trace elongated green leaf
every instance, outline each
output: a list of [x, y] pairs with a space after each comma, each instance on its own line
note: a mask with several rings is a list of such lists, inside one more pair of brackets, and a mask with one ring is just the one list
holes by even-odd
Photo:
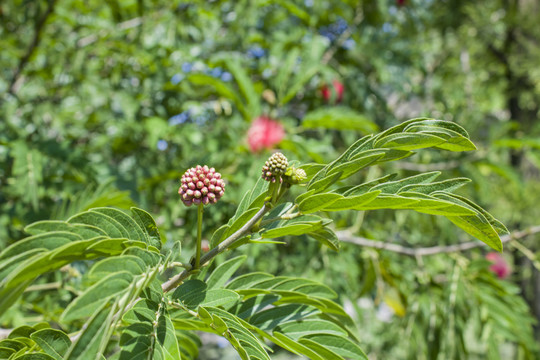
[[438, 182], [423, 183], [406, 185], [399, 189], [398, 194], [402, 192], [413, 192], [426, 194], [430, 194], [435, 191], [443, 191], [450, 192], [462, 186], [471, 181], [470, 179], [466, 178], [455, 178], [453, 179], [445, 180]]
[[482, 214], [478, 214], [475, 216], [448, 216], [447, 218], [459, 227], [471, 235], [482, 241], [495, 250], [501, 252], [503, 248], [502, 243], [497, 233], [486, 218]]
[[128, 288], [133, 280], [133, 276], [129, 272], [123, 271], [122, 272], [114, 273], [107, 276], [89, 288], [81, 295], [68, 305], [66, 309], [62, 315], [61, 320], [67, 322], [75, 320], [84, 317], [92, 315], [100, 305], [104, 301], [124, 293]]
[[143, 260], [136, 256], [132, 255], [121, 255], [123, 256], [118, 256], [104, 259], [95, 264], [89, 271], [87, 276], [90, 278], [94, 278], [99, 279], [109, 274], [122, 271], [126, 271], [134, 275], [138, 275], [144, 272], [146, 265]]
[[240, 62], [235, 59], [226, 59], [226, 65], [229, 70], [232, 74], [240, 90], [246, 101], [248, 113], [252, 115], [257, 115], [261, 113], [261, 106], [258, 94], [254, 87], [254, 86], [246, 71], [240, 63]]
[[434, 215], [451, 216], [472, 216], [476, 215], [476, 212], [468, 207], [463, 206], [431, 196], [420, 193], [410, 192], [400, 192], [398, 195], [414, 199], [419, 201], [409, 206], [405, 206], [402, 208], [408, 208], [420, 212]]
[[325, 193], [319, 194], [312, 195], [308, 197], [301, 201], [298, 205], [301, 212], [305, 214], [313, 213], [322, 209], [341, 199], [345, 199], [342, 195], [330, 193]]
[[466, 206], [468, 206], [484, 216], [495, 230], [499, 234], [508, 234], [509, 232], [505, 225], [503, 223], [496, 219], [489, 213], [484, 209], [475, 203], [468, 199], [464, 197], [455, 194], [451, 194], [438, 192], [433, 195], [443, 197], [445, 196], [453, 199], [459, 201]]
[[371, 201], [362, 205], [356, 207], [355, 210], [365, 210], [388, 209], [407, 209], [412, 205], [419, 202], [419, 200], [413, 198], [409, 198], [401, 196], [388, 194], [380, 194], [378, 197]]
[[[311, 335], [304, 337], [304, 338], [326, 347], [328, 349], [340, 355], [349, 359], [360, 360], [368, 360], [368, 359], [363, 350], [350, 340], [344, 337], [331, 334], [322, 334], [320, 335]], [[299, 341], [302, 343], [302, 340]]]
[[279, 299], [279, 296], [275, 295], [259, 295], [250, 298], [232, 307], [229, 311], [239, 317], [245, 320], [260, 311], [267, 307]]
[[378, 140], [374, 145], [375, 147], [386, 148], [391, 148], [403, 150], [412, 150], [433, 147], [445, 143], [446, 141], [445, 139], [437, 136], [423, 133], [400, 133], [398, 134], [392, 134]]
[[343, 357], [338, 354], [327, 347], [309, 339], [305, 338], [301, 339], [300, 339], [299, 343], [304, 346], [315, 352], [321, 357], [325, 359], [344, 360], [345, 360]]
[[313, 191], [320, 192], [326, 189], [339, 180], [342, 176], [342, 172], [336, 172], [322, 178], [319, 180], [308, 185], [308, 190]]
[[367, 153], [362, 156], [356, 157], [352, 160], [344, 163], [338, 166], [330, 168], [327, 175], [331, 175], [335, 173], [341, 173], [340, 179], [346, 178], [354, 174], [360, 170], [376, 162], [385, 156], [385, 153], [380, 151], [373, 152]]
[[273, 332], [279, 332], [283, 333], [294, 340], [300, 339], [301, 337], [318, 334], [330, 334], [338, 336], [346, 337], [348, 336], [347, 332], [337, 325], [327, 320], [315, 319], [308, 319], [310, 318], [297, 321], [290, 321], [282, 323], [275, 328]]
[[419, 128], [422, 130], [430, 129], [428, 128], [442, 130], [446, 129], [458, 133], [461, 137], [469, 138], [469, 135], [466, 130], [455, 122], [442, 120], [429, 119], [425, 118], [420, 122], [413, 122], [406, 125], [403, 129], [403, 131], [411, 132], [415, 131]]
[[324, 357], [313, 350], [301, 344], [294, 340], [279, 332], [275, 332], [270, 339], [278, 345], [296, 354], [301, 354], [306, 356], [312, 360], [325, 360], [330, 359], [327, 353], [323, 354], [327, 357]]
[[254, 272], [250, 273], [236, 277], [228, 284], [227, 284], [226, 288], [234, 290], [241, 289], [248, 289], [253, 285], [262, 281], [274, 278], [274, 276], [270, 274], [261, 272]]
[[352, 209], [357, 209], [358, 207], [370, 202], [376, 198], [381, 192], [379, 189], [375, 191], [371, 191], [367, 193], [360, 195], [345, 197], [334, 202], [327, 206], [322, 209], [322, 211], [338, 211]]
[[68, 350], [65, 356], [65, 360], [89, 360], [98, 359], [100, 354], [98, 353], [100, 346], [102, 340], [107, 336], [114, 313], [116, 309], [114, 306], [110, 307], [108, 302], [100, 302], [98, 308], [85, 325], [79, 336]]
[[215, 288], [219, 288], [225, 285], [225, 284], [239, 267], [240, 267], [247, 257], [243, 255], [228, 260], [218, 266], [207, 279], [206, 283], [209, 289]]
[[231, 337], [225, 336], [238, 351], [239, 346], [243, 348], [249, 359], [271, 360], [266, 351], [264, 343], [263, 343], [249, 331], [250, 324], [230, 313], [215, 307], [205, 307], [211, 315], [218, 315], [226, 325], [229, 331], [228, 333], [234, 337], [236, 341], [231, 341]]
[[0, 260], [14, 256], [36, 248], [41, 248], [51, 250], [71, 242], [82, 239], [79, 235], [61, 231], [57, 231], [55, 232], [45, 233], [32, 236], [19, 241], [13, 244], [0, 253]]
[[422, 184], [429, 183], [436, 178], [442, 173], [438, 171], [426, 173], [416, 175], [395, 181], [388, 182], [377, 185], [371, 188], [370, 191], [380, 190], [385, 194], [396, 194], [405, 186], [412, 184]]
[[251, 324], [263, 330], [269, 330], [273, 329], [280, 324], [289, 321], [302, 319], [312, 315], [318, 314], [320, 312], [315, 308], [307, 305], [299, 304], [287, 304], [260, 311], [246, 320]]
[[191, 309], [195, 309], [199, 306], [220, 306], [233, 303], [240, 297], [235, 291], [224, 289], [208, 289], [207, 284], [199, 280], [193, 280], [189, 280], [185, 282], [174, 291], [172, 298], [180, 301], [185, 306]]
[[326, 246], [335, 251], [338, 251], [340, 247], [339, 242], [339, 240], [334, 232], [328, 228], [324, 228], [317, 231], [309, 233], [307, 234], [314, 238], [321, 243], [321, 244]]
[[263, 205], [262, 201], [259, 203], [255, 201], [260, 197], [260, 195], [266, 193], [268, 189], [269, 183], [260, 177], [259, 177], [252, 189], [245, 193], [244, 197], [242, 199], [233, 218], [236, 219], [249, 209], [256, 207], [259, 207]]
[[13, 359], [20, 360], [55, 360], [55, 358], [47, 354], [43, 353], [27, 353], [22, 355], [14, 357]]
[[63, 221], [56, 221], [51, 220], [47, 221], [39, 221], [31, 224], [25, 227], [25, 232], [31, 235], [35, 235], [57, 231], [62, 231], [80, 235], [84, 239], [92, 238], [98, 236], [107, 235], [105, 232], [97, 227], [85, 224], [69, 224]]
[[127, 215], [127, 214], [120, 210], [108, 207], [97, 208], [91, 209], [92, 212], [96, 212], [107, 215], [115, 220], [120, 223], [125, 230], [126, 237], [131, 240], [136, 240], [148, 243], [149, 241], [146, 234], [137, 222], [131, 217]]
[[353, 143], [350, 147], [335, 160], [317, 172], [313, 177], [308, 184], [308, 190], [316, 182], [324, 178], [329, 170], [330, 169], [338, 166], [351, 160], [350, 157], [357, 153], [366, 147], [370, 143], [373, 138], [373, 135], [367, 135]]
[[161, 237], [159, 231], [155, 222], [151, 215], [147, 212], [143, 210], [138, 208], [133, 207], [129, 210], [131, 210], [132, 216], [142, 229], [145, 231], [148, 238], [148, 243], [158, 249], [161, 249]]
[[86, 211], [75, 215], [68, 219], [67, 222], [73, 224], [82, 224], [94, 226], [98, 227], [106, 232], [107, 236], [114, 238], [126, 238], [127, 234], [123, 226], [118, 222], [114, 219], [107, 215], [94, 212], [90, 211]]
[[35, 341], [43, 350], [43, 351], [57, 360], [63, 360], [64, 355], [71, 345], [71, 341], [67, 335], [63, 332], [59, 330], [53, 329], [43, 329], [30, 334], [31, 339]]

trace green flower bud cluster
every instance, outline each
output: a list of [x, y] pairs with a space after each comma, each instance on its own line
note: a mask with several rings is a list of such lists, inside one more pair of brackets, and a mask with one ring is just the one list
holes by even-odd
[[288, 167], [288, 161], [286, 157], [281, 153], [277, 152], [272, 155], [265, 163], [262, 169], [262, 178], [267, 181], [274, 182], [278, 181], [282, 182], [281, 176], [284, 174]]
[[292, 166], [287, 169], [287, 170], [284, 177], [285, 181], [291, 184], [299, 184], [303, 182], [307, 179], [307, 175], [305, 171], [303, 169], [299, 169]]

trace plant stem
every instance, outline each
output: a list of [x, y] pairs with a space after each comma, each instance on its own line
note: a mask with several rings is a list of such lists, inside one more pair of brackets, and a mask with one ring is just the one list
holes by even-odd
[[[272, 208], [266, 202], [257, 213], [242, 227], [200, 258], [200, 262], [203, 266], [219, 254], [225, 251], [248, 232], [249, 232], [253, 225], [257, 222]], [[162, 288], [165, 293], [175, 288], [185, 279], [193, 273], [197, 269], [193, 268], [194, 269], [187, 269], [173, 277], [163, 284]]]
[[202, 203], [198, 205], [197, 222], [197, 239], [196, 252], [195, 265], [194, 269], [199, 269], [200, 267], [201, 250], [202, 236], [202, 226], [204, 206]]

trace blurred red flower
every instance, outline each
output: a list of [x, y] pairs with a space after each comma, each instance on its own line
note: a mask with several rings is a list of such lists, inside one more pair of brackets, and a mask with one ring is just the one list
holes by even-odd
[[338, 103], [342, 101], [343, 97], [344, 89], [344, 85], [338, 80], [333, 80], [332, 83], [332, 88], [331, 88], [327, 85], [326, 84], [322, 86], [321, 90], [321, 94], [324, 100], [328, 102], [329, 101], [333, 99]]
[[253, 121], [247, 135], [249, 146], [252, 152], [257, 152], [263, 149], [271, 149], [283, 139], [285, 135], [285, 130], [281, 123], [266, 116], [259, 116], [253, 120]]
[[496, 252], [491, 252], [486, 254], [485, 258], [493, 263], [492, 264], [489, 269], [492, 272], [498, 276], [496, 277], [503, 279], [508, 277], [511, 273], [511, 269], [509, 265], [501, 254]]

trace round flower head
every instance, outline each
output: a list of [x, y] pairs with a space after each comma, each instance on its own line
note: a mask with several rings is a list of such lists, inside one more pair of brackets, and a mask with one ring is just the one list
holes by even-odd
[[284, 174], [288, 167], [288, 161], [286, 157], [281, 153], [277, 152], [270, 157], [265, 163], [262, 169], [262, 178], [267, 181], [275, 182], [279, 179], [280, 183], [282, 180], [280, 176]]
[[187, 206], [203, 204], [206, 205], [215, 203], [224, 195], [225, 187], [225, 183], [220, 173], [216, 172], [214, 168], [209, 168], [205, 165], [203, 166], [197, 165], [197, 166], [186, 171], [181, 178], [181, 185], [178, 192], [180, 194], [182, 202]]

